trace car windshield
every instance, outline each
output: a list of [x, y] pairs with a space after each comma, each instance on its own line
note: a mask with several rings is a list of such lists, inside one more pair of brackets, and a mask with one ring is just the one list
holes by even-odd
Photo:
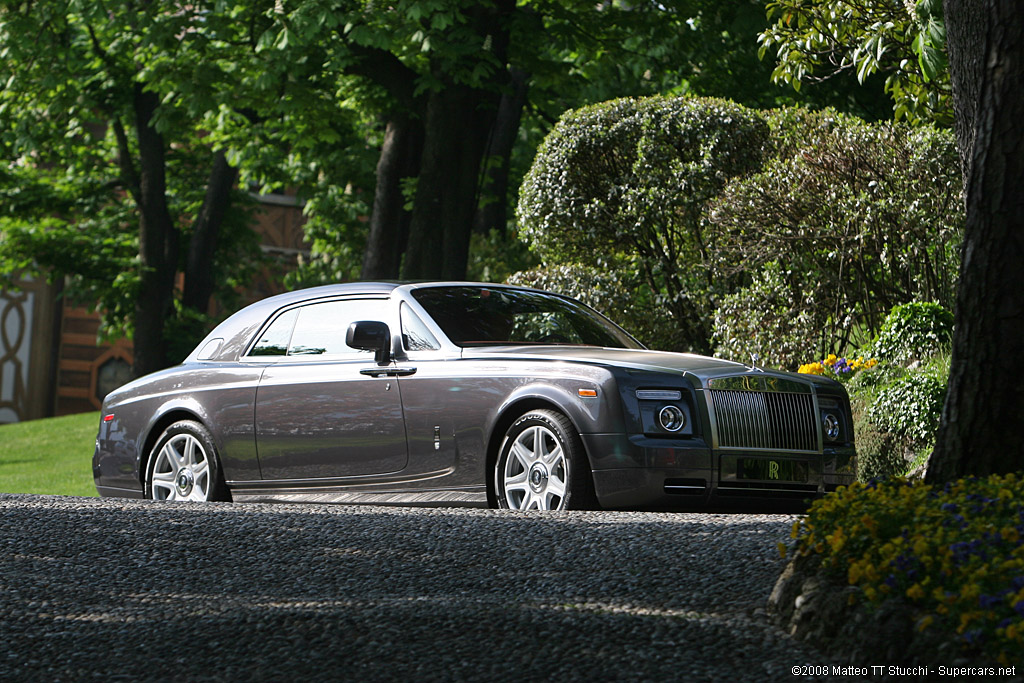
[[452, 342], [460, 346], [512, 344], [561, 344], [621, 348], [643, 348], [622, 330], [587, 307], [573, 300], [541, 292], [489, 287], [455, 286], [451, 287], [430, 287], [413, 290], [412, 294], [436, 322]]

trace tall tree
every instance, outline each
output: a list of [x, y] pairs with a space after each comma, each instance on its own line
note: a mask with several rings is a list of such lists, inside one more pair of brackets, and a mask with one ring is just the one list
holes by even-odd
[[[157, 63], [177, 58], [196, 67], [191, 47], [204, 20], [198, 8], [174, 2], [38, 3], [9, 0], [0, 5], [0, 41], [6, 57], [0, 70], [6, 86], [0, 94], [3, 152], [9, 160], [17, 159], [20, 169], [7, 187], [9, 198], [27, 181], [40, 190], [36, 202], [10, 202], [0, 207], [0, 263], [48, 268], [52, 277], [74, 276], [81, 289], [105, 305], [107, 327], [134, 333], [134, 373], [149, 373], [181, 358], [176, 342], [194, 320], [203, 320], [215, 290], [227, 280], [222, 265], [235, 259], [223, 257], [238, 241], [221, 239], [225, 223], [230, 217], [237, 171], [221, 152], [204, 143], [196, 120], [162, 95]], [[107, 265], [95, 262], [98, 256], [110, 257], [112, 247], [118, 263], [132, 270], [109, 278]], [[184, 273], [184, 295], [176, 295], [176, 277]], [[90, 212], [99, 209], [107, 220], [98, 222]], [[56, 205], [47, 204], [56, 195], [65, 200]]]
[[936, 445], [928, 464], [927, 481], [938, 483], [969, 474], [980, 475], [1024, 470], [1024, 450], [1020, 445], [1020, 416], [1024, 410], [1024, 386], [1003, 366], [1024, 354], [1024, 276], [1020, 265], [1024, 252], [1024, 199], [1019, 190], [1019, 181], [1024, 173], [1024, 135], [1019, 124], [1024, 116], [1024, 94], [1019, 86], [1024, 67], [1024, 18], [1015, 0], [987, 0], [983, 3], [950, 0], [946, 6], [950, 35], [957, 37], [950, 47], [954, 93], [958, 93], [957, 115], [970, 111], [972, 84], [962, 81], [979, 74], [973, 133], [974, 138], [967, 190], [967, 214], [949, 386]]
[[[259, 42], [272, 70], [282, 63], [294, 66], [288, 88], [292, 96], [303, 87], [356, 101], [360, 110], [375, 112], [367, 135], [380, 150], [374, 182], [360, 189], [372, 199], [361, 277], [462, 277], [471, 225], [476, 232], [502, 231], [508, 222], [509, 192], [527, 168], [536, 145], [565, 109], [618, 96], [690, 91], [727, 96], [755, 106], [792, 103], [795, 93], [769, 83], [770, 66], [758, 60], [755, 34], [766, 25], [760, 0], [674, 0], [669, 2], [595, 3], [584, 0], [528, 0], [516, 3], [457, 0], [340, 3], [335, 0], [303, 0], [268, 14], [274, 23]], [[340, 230], [333, 245], [318, 240], [331, 253], [353, 252]], [[347, 278], [353, 270], [339, 265], [324, 274]], [[263, 106], [273, 106], [276, 99], [269, 90]], [[836, 96], [842, 107], [849, 91]], [[354, 230], [351, 236], [361, 244], [362, 234]]]

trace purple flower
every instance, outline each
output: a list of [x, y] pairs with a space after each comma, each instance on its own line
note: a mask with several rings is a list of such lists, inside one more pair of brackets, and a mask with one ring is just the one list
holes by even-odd
[[984, 594], [979, 597], [979, 606], [984, 609], [991, 609], [999, 606], [1004, 603], [1004, 598], [1001, 596], [984, 595]]
[[977, 644], [984, 640], [984, 632], [979, 627], [965, 632], [962, 637], [969, 644]]

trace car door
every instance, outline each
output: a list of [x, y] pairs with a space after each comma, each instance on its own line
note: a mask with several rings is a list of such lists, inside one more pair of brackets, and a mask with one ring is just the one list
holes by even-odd
[[392, 473], [404, 469], [408, 460], [405, 429], [400, 395], [395, 377], [366, 375], [359, 371], [374, 366], [373, 354], [346, 346], [346, 332], [352, 321], [384, 319], [389, 302], [383, 299], [358, 298], [316, 302], [281, 312], [261, 334], [250, 355], [265, 360], [264, 356], [274, 356], [274, 361], [266, 367], [258, 388], [255, 407], [255, 430], [261, 474], [264, 480], [322, 480]]

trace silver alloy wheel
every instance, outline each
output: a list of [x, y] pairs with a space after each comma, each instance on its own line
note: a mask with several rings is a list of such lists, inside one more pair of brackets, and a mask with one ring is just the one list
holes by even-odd
[[182, 433], [173, 436], [166, 441], [156, 456], [151, 475], [150, 488], [152, 498], [156, 500], [175, 500], [207, 501], [210, 493], [211, 473], [209, 457], [199, 440], [190, 433]]
[[567, 486], [569, 465], [561, 442], [554, 432], [544, 426], [537, 425], [526, 429], [514, 437], [502, 471], [501, 484], [508, 506], [513, 509], [528, 510], [557, 510], [563, 508]]

